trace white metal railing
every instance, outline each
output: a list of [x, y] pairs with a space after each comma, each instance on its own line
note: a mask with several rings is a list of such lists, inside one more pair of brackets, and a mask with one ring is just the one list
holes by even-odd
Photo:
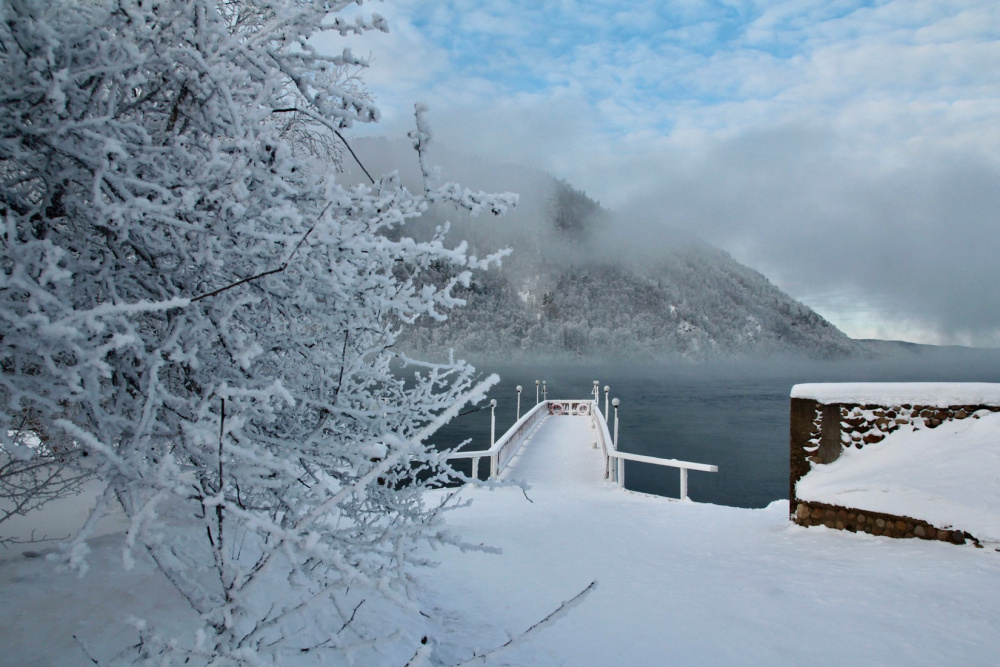
[[612, 459], [610, 453], [614, 451], [614, 443], [611, 437], [605, 415], [598, 409], [594, 409], [591, 415], [594, 426], [597, 431], [598, 439], [605, 465], [604, 474], [604, 479], [610, 481], [614, 481], [614, 473], [611, 468]]
[[447, 460], [472, 459], [472, 478], [478, 478], [478, 472], [480, 459], [488, 457], [490, 461], [490, 479], [496, 479], [540, 421], [550, 414], [548, 401], [544, 401], [537, 404], [523, 416], [488, 449], [463, 452], [456, 452], [448, 455]]
[[[606, 419], [596, 404], [591, 411], [605, 463], [605, 479], [617, 484], [620, 488], [624, 488], [624, 461], [628, 460], [676, 468], [680, 469], [680, 499], [685, 500], [688, 496], [688, 470], [692, 470], [708, 472], [718, 472], [717, 466], [622, 452], [617, 451], [615, 442], [611, 436]], [[617, 404], [615, 410], [617, 416]]]
[[[594, 425], [604, 460], [604, 479], [624, 489], [624, 464], [625, 460], [676, 468], [680, 470], [680, 500], [688, 499], [688, 471], [718, 472], [718, 466], [623, 452], [617, 450], [617, 418], [618, 398], [613, 401], [615, 417], [615, 438], [611, 436], [606, 417], [602, 412], [598, 401], [593, 399], [575, 400], [542, 400], [523, 416], [488, 449], [453, 453], [448, 455], [447, 460], [472, 459], [471, 478], [478, 478], [479, 463], [482, 458], [490, 458], [490, 479], [496, 479], [540, 422], [548, 415], [590, 416]], [[607, 411], [607, 391], [605, 391], [605, 411]], [[595, 389], [595, 398], [600, 396]]]

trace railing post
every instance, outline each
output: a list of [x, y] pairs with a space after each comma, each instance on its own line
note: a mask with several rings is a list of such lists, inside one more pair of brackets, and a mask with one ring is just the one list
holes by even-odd
[[540, 381], [536, 379], [535, 381], [536, 391], [536, 406], [539, 402], [539, 389]]
[[479, 463], [480, 457], [476, 457], [472, 459], [472, 478], [478, 480], [478, 473]]
[[496, 480], [498, 473], [498, 453], [491, 454], [491, 464], [490, 479]]
[[687, 500], [688, 482], [688, 470], [685, 468], [680, 468], [680, 500]]
[[[618, 435], [619, 429], [618, 408], [620, 404], [620, 400], [616, 398], [612, 400], [612, 405], [614, 409], [614, 418], [615, 416], [613, 443], [613, 447], [616, 452], [618, 451]], [[620, 458], [617, 458], [617, 481], [620, 488], [624, 488], [624, 459]]]
[[491, 399], [490, 406], [491, 404], [491, 432], [490, 447], [492, 448], [495, 443], [495, 410], [497, 403], [496, 399]]
[[522, 386], [518, 384], [516, 388], [517, 394], [517, 413], [516, 411], [517, 416], [515, 421], [519, 421], [520, 417], [520, 410], [521, 398]]
[[609, 415], [608, 405], [609, 397], [609, 393], [610, 389], [608, 385], [605, 385], [603, 389], [604, 389], [605, 397], [604, 415], [606, 422]]

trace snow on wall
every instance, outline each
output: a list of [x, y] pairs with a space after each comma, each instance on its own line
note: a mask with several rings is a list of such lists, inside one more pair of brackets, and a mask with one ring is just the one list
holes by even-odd
[[914, 517], [943, 528], [959, 527], [983, 540], [1000, 542], [1000, 415], [981, 410], [968, 419], [949, 421], [934, 429], [900, 430], [862, 451], [850, 448], [834, 463], [817, 466], [797, 483], [800, 497], [829, 504]]
[[819, 384], [799, 384], [792, 387], [791, 398], [810, 399], [822, 404], [847, 404], [852, 405], [873, 404], [881, 406], [892, 406], [906, 404], [920, 404], [937, 407], [946, 407], [962, 405], [985, 405], [1000, 406], [1000, 384], [996, 383], [823, 383]]
[[903, 537], [918, 537], [964, 543], [967, 539], [1000, 542], [1000, 414], [1000, 384], [974, 383], [853, 383], [796, 385], [791, 392], [791, 450], [790, 509], [796, 523]]

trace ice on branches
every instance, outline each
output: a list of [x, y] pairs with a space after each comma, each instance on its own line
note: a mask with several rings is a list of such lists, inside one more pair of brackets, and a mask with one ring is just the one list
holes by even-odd
[[436, 185], [440, 177], [439, 169], [431, 166], [426, 153], [426, 149], [432, 138], [432, 133], [426, 117], [428, 110], [427, 104], [417, 103], [415, 107], [416, 130], [410, 131], [409, 135], [418, 154], [425, 195], [429, 203], [446, 202], [457, 205], [469, 211], [470, 215], [477, 216], [486, 210], [495, 215], [502, 215], [510, 208], [517, 205], [518, 196], [512, 193], [494, 194], [472, 191], [455, 183], [447, 183], [440, 186]]
[[[428, 448], [427, 438], [466, 402], [479, 399], [496, 378], [481, 381], [463, 361], [429, 365], [397, 358], [392, 349], [401, 328], [423, 316], [441, 318], [462, 302], [451, 292], [503, 253], [478, 260], [440, 236], [420, 242], [396, 232], [436, 201], [501, 214], [517, 198], [475, 193], [450, 184], [411, 194], [392, 176], [349, 189], [336, 180], [340, 129], [379, 118], [358, 77], [367, 63], [350, 55], [327, 56], [313, 47], [315, 35], [386, 29], [381, 17], [344, 21], [337, 14], [348, 2], [174, 0], [30, 1], [0, 3], [0, 419], [5, 432], [31, 435], [42, 443], [38, 452], [88, 458], [87, 470], [108, 484], [107, 502], [121, 504], [131, 521], [125, 551], [146, 550], [205, 623], [198, 637], [164, 639], [143, 625], [142, 658], [208, 656], [221, 664], [343, 649], [349, 642], [372, 642], [385, 627], [376, 598], [405, 604], [417, 545], [451, 541], [421, 491], [451, 474], [440, 454]], [[25, 467], [43, 460], [27, 454], [19, 435], [0, 454]], [[430, 172], [422, 146], [430, 136], [423, 112], [417, 114], [417, 154], [426, 178]], [[441, 287], [423, 279], [431, 267], [451, 266], [453, 278]], [[22, 477], [17, 488], [44, 489], [37, 476]], [[51, 478], [75, 485], [77, 467]], [[83, 554], [84, 532], [67, 553]]]

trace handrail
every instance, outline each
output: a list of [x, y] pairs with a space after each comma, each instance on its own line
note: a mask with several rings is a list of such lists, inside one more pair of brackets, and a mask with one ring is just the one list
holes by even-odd
[[[708, 472], [718, 472], [718, 466], [650, 456], [616, 451], [604, 414], [598, 409], [594, 409], [592, 414], [595, 421], [603, 456], [605, 460], [605, 479], [616, 483], [620, 488], [624, 488], [624, 461], [628, 460], [676, 468], [680, 469], [680, 499], [685, 501], [688, 497], [688, 483], [687, 474], [688, 470], [692, 470]], [[612, 464], [616, 459], [617, 465]]]
[[595, 408], [591, 413], [598, 434], [598, 438], [605, 464], [604, 479], [614, 481], [614, 472], [611, 467], [611, 459], [610, 452], [614, 450], [614, 445], [605, 416], [601, 411], [595, 400]]
[[703, 464], [683, 461], [675, 459], [666, 459], [662, 458], [616, 451], [610, 455], [616, 458], [678, 468], [708, 472], [718, 472], [718, 466], [709, 464]]
[[541, 401], [524, 415], [489, 449], [463, 452], [456, 452], [448, 455], [446, 460], [467, 459], [472, 459], [472, 477], [477, 479], [480, 458], [489, 457], [491, 465], [490, 478], [495, 479], [506, 466], [523, 443], [538, 424], [548, 413], [548, 401]]
[[605, 464], [604, 478], [624, 490], [624, 460], [677, 468], [680, 472], [680, 500], [688, 500], [688, 470], [708, 472], [718, 472], [718, 466], [617, 451], [604, 414], [600, 410], [599, 402], [591, 399], [577, 400], [544, 400], [538, 403], [522, 417], [489, 449], [450, 453], [446, 460], [472, 459], [472, 478], [478, 478], [479, 459], [490, 457], [490, 479], [497, 478], [541, 420], [550, 414], [570, 414], [584, 416], [588, 413], [594, 423]]

